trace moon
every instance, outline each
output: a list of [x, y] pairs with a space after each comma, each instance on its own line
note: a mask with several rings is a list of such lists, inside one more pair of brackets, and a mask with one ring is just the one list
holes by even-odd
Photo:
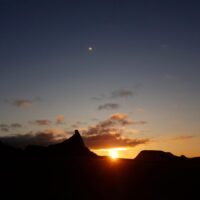
[[88, 51], [91, 52], [93, 52], [93, 47], [89, 46], [91, 47], [88, 47]]

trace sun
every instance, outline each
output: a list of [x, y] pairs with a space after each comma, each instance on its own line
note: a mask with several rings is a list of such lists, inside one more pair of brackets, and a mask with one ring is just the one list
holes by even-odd
[[111, 155], [109, 156], [113, 159], [117, 159], [118, 158], [118, 154], [117, 150], [113, 149], [111, 150], [110, 150], [109, 154]]

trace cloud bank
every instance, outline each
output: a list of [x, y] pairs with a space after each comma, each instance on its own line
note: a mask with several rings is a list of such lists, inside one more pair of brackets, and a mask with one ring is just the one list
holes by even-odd
[[49, 129], [47, 130], [36, 132], [31, 131], [25, 134], [19, 134], [11, 136], [4, 136], [0, 137], [0, 140], [6, 143], [16, 147], [23, 148], [30, 144], [32, 145], [36, 145], [47, 146], [50, 144], [57, 143], [62, 141], [67, 138], [68, 134], [65, 131], [57, 129]]
[[18, 129], [23, 127], [21, 124], [17, 123], [12, 123], [10, 124], [0, 124], [0, 130], [3, 132], [10, 132], [8, 131], [13, 130]]
[[143, 139], [134, 139], [126, 137], [124, 137], [124, 135], [123, 131], [121, 127], [138, 124], [143, 125], [147, 122], [143, 121], [134, 121], [129, 118], [128, 115], [121, 113], [116, 113], [112, 115], [107, 119], [102, 121], [101, 121], [96, 124], [92, 126], [90, 126], [82, 130], [83, 138], [87, 146], [94, 149], [102, 148], [123, 147], [134, 147], [138, 145], [145, 144], [151, 141], [147, 138]]
[[120, 147], [134, 147], [138, 145], [145, 144], [151, 141], [149, 140], [151, 139], [135, 139], [125, 138], [119, 133], [114, 134], [110, 134], [104, 133], [105, 134], [97, 135], [93, 135], [89, 137], [83, 137], [84, 140], [87, 146], [93, 149], [109, 148]]
[[111, 110], [116, 109], [120, 107], [119, 104], [113, 103], [108, 103], [98, 106], [98, 110]]
[[[82, 129], [81, 133], [84, 140], [86, 144], [89, 148], [97, 149], [101, 148], [124, 147], [133, 147], [150, 142], [150, 139], [147, 138], [141, 139], [125, 137], [124, 131], [123, 127], [125, 127], [137, 124], [143, 125], [147, 122], [143, 121], [134, 121], [127, 115], [123, 113], [115, 113], [106, 119], [101, 121], [96, 122], [96, 124], [87, 127]], [[4, 136], [0, 137], [2, 141], [17, 147], [24, 147], [30, 144], [46, 146], [53, 143], [57, 143], [62, 141], [68, 138], [73, 133], [70, 131], [68, 132], [61, 129], [46, 129], [46, 130], [34, 132], [34, 131], [27, 132], [26, 134], [18, 134], [10, 136]], [[7, 132], [12, 128], [20, 128], [23, 126], [17, 123], [13, 123], [9, 125], [5, 124], [0, 124], [0, 128], [6, 132]], [[44, 119], [42, 120], [36, 120], [32, 122], [39, 126], [45, 126], [53, 124], [50, 120]], [[64, 119], [64, 116], [57, 116], [57, 122], [61, 123]], [[83, 123], [77, 122], [78, 123], [83, 125]], [[126, 130], [132, 130], [130, 128]]]

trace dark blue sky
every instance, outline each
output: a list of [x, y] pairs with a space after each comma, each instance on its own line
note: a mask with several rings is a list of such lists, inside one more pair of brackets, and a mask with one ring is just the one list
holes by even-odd
[[[191, 155], [200, 153], [200, 149], [195, 146], [199, 143], [200, 97], [200, 62], [199, 58], [200, 52], [200, 2], [196, 0], [148, 0], [144, 1], [112, 0], [71, 1], [65, 0], [0, 0], [0, 92], [0, 123], [4, 124], [17, 123], [23, 124], [23, 130], [13, 130], [9, 131], [1, 130], [0, 135], [6, 135], [41, 129], [28, 122], [40, 119], [48, 119], [52, 121], [59, 115], [65, 116], [65, 124], [60, 127], [47, 127], [69, 130], [78, 122], [78, 128], [87, 129], [95, 124], [93, 117], [103, 121], [114, 113], [124, 113], [134, 120], [144, 120], [148, 122], [145, 126], [131, 127], [131, 129], [142, 131], [140, 135], [132, 135], [121, 131], [122, 136], [154, 138], [156, 147], [165, 149], [173, 137], [186, 138], [188, 135], [194, 137], [192, 143], [194, 147], [191, 151]], [[179, 141], [184, 148], [171, 149], [178, 153], [183, 151], [188, 152], [186, 147]], [[118, 97], [112, 97], [112, 92], [118, 93]], [[90, 46], [94, 49], [91, 53], [87, 50]], [[98, 106], [104, 106], [102, 110], [98, 110]], [[117, 104], [114, 108], [111, 104]]]

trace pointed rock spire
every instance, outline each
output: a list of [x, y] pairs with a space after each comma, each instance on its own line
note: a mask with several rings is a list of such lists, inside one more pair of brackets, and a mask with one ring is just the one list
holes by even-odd
[[75, 130], [75, 134], [68, 139], [60, 143], [52, 145], [51, 145], [47, 148], [52, 152], [58, 154], [63, 154], [71, 156], [75, 155], [80, 156], [96, 156], [96, 154], [95, 154], [88, 149], [85, 145], [83, 140], [78, 130]]
[[85, 147], [83, 140], [78, 130], [75, 130], [75, 134], [72, 136], [67, 140], [62, 143], [69, 143], [74, 146]]

